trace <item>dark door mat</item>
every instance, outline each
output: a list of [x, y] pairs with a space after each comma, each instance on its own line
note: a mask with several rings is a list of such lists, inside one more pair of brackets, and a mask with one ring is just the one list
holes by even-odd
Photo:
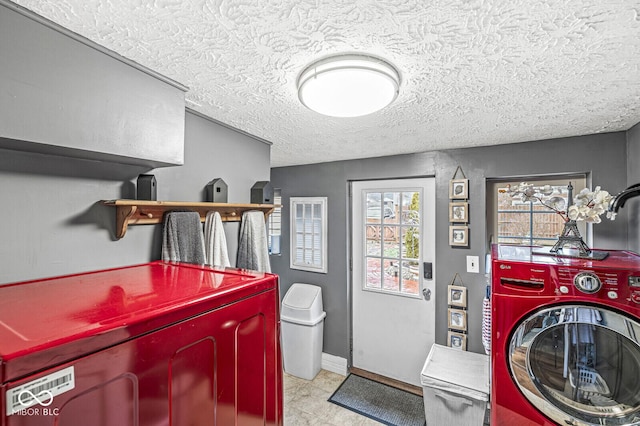
[[422, 426], [426, 425], [423, 399], [419, 396], [351, 373], [329, 399], [328, 401], [387, 425], [394, 426]]

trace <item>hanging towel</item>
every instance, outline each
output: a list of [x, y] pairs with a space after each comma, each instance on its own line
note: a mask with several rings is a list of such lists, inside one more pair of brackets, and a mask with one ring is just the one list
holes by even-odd
[[482, 323], [482, 341], [486, 355], [490, 355], [491, 347], [491, 307], [490, 292], [490, 288], [488, 285], [487, 287], [485, 296], [483, 300], [483, 307], [482, 314], [483, 312]]
[[214, 266], [229, 267], [230, 263], [228, 253], [227, 243], [222, 221], [221, 216], [217, 211], [215, 212], [211, 211], [206, 214], [204, 231], [205, 247], [205, 256], [206, 264]]
[[259, 211], [250, 211], [243, 213], [240, 232], [240, 236], [237, 260], [237, 268], [250, 269], [263, 272], [271, 272], [270, 265], [264, 213]]
[[188, 211], [170, 211], [165, 214], [163, 225], [162, 260], [167, 261], [175, 261], [198, 264], [205, 264], [205, 252], [204, 241], [199, 213]]

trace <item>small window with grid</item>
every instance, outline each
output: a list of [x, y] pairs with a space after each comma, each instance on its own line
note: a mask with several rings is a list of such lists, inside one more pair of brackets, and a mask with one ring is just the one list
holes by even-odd
[[268, 241], [269, 247], [269, 254], [276, 255], [281, 254], [281, 235], [282, 237], [281, 222], [282, 209], [281, 206], [282, 200], [281, 193], [281, 189], [275, 187], [274, 192], [274, 204], [275, 206], [273, 211], [269, 216], [267, 224], [269, 237]]
[[[574, 195], [586, 186], [586, 180], [584, 176], [577, 177], [573, 176], [571, 178], [561, 179], [539, 179], [523, 178], [517, 181], [496, 181], [489, 185], [491, 195], [493, 199], [493, 215], [492, 232], [495, 242], [529, 245], [551, 246], [555, 244], [564, 227], [564, 220], [558, 213], [542, 204], [557, 196], [565, 199], [565, 205], [568, 205], [568, 186], [571, 182]], [[540, 200], [524, 201], [519, 197], [512, 197], [508, 191], [509, 186], [517, 186], [522, 182], [532, 183], [537, 186], [549, 185], [552, 191], [547, 195], [542, 195]], [[581, 234], [586, 235], [584, 224], [579, 224]]]
[[291, 197], [290, 202], [291, 225], [290, 236], [290, 268], [322, 273], [327, 273], [327, 197]]

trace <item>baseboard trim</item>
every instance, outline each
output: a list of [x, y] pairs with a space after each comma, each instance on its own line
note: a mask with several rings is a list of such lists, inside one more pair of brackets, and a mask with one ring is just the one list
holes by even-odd
[[332, 355], [326, 353], [322, 353], [321, 364], [321, 368], [325, 370], [333, 372], [347, 377], [348, 371], [347, 364], [347, 360], [344, 358]]

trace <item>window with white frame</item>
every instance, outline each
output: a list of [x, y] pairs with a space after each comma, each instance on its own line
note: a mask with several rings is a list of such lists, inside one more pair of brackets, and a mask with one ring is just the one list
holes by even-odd
[[281, 254], [281, 214], [282, 210], [281, 203], [281, 189], [277, 188], [274, 188], [274, 204], [275, 206], [273, 211], [269, 216], [267, 224], [268, 225], [269, 245], [269, 253], [275, 255]]
[[[497, 243], [512, 243], [516, 244], [550, 246], [554, 245], [564, 226], [564, 222], [561, 216], [538, 201], [523, 201], [518, 197], [513, 197], [506, 191], [510, 184], [513, 188], [522, 182], [530, 183], [539, 186], [550, 185], [553, 191], [550, 195], [543, 196], [541, 201], [545, 202], [553, 197], [562, 197], [568, 203], [568, 186], [571, 182], [574, 197], [581, 190], [586, 187], [586, 177], [582, 175], [567, 177], [560, 177], [549, 179], [523, 177], [518, 180], [494, 180], [489, 183], [487, 192], [488, 198], [487, 203], [489, 223], [488, 222], [489, 234], [493, 236], [493, 241]], [[583, 236], [588, 237], [584, 223], [579, 223], [579, 231]]]
[[327, 273], [327, 197], [290, 197], [291, 228], [290, 233], [291, 238], [290, 247], [290, 268], [321, 273]]

